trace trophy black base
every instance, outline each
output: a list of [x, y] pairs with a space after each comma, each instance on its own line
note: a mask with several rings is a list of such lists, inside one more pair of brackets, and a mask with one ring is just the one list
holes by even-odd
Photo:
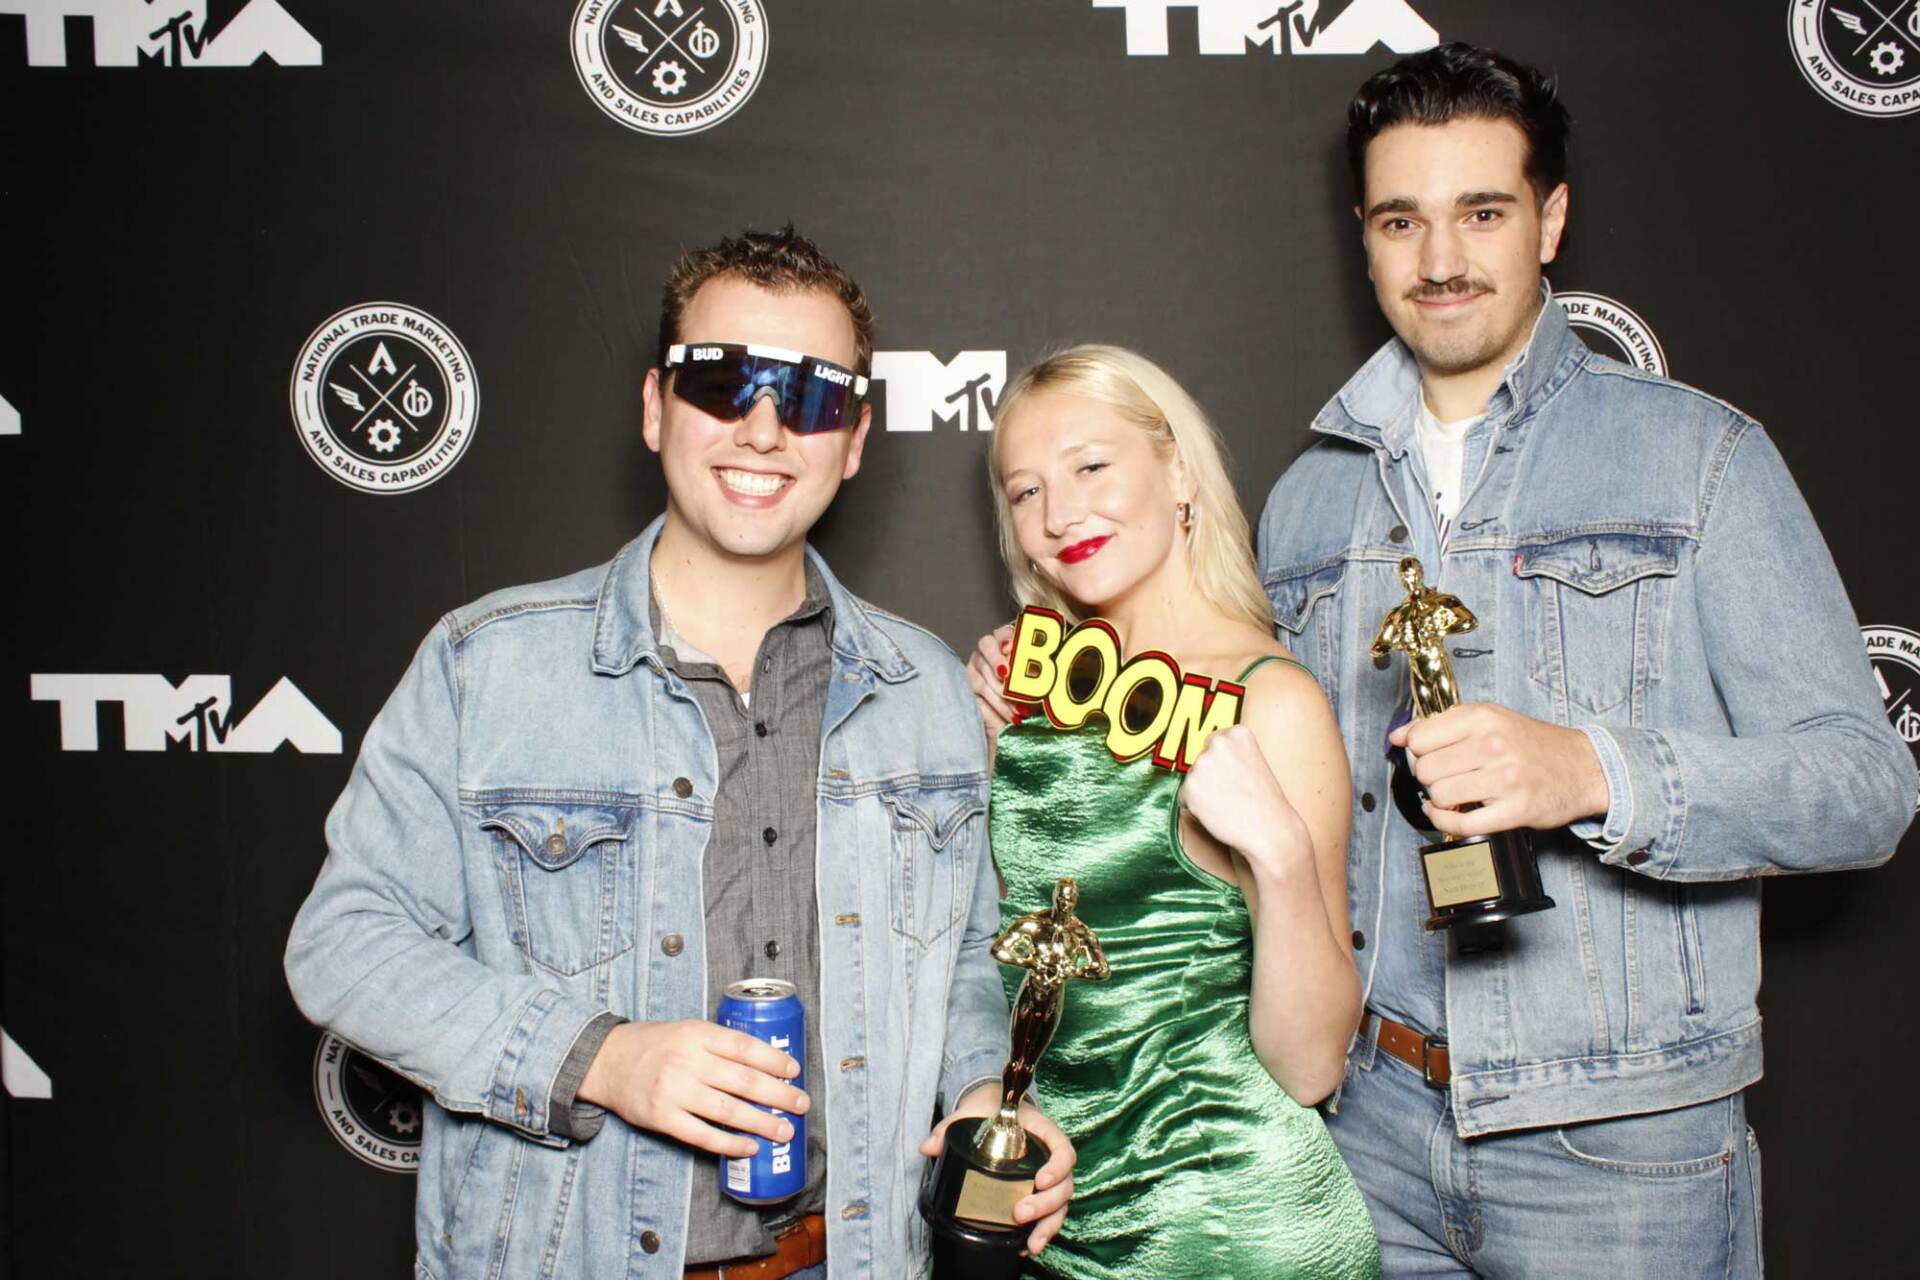
[[1033, 1224], [1012, 1222], [1012, 1207], [1032, 1190], [1034, 1176], [1050, 1157], [1049, 1149], [1029, 1132], [1025, 1157], [1000, 1167], [986, 1163], [973, 1150], [976, 1134], [988, 1119], [972, 1117], [956, 1121], [947, 1129], [945, 1145], [921, 1191], [919, 1207], [931, 1230], [934, 1280], [1013, 1280], [1021, 1274], [1022, 1253]]
[[1485, 836], [1464, 838], [1423, 846], [1420, 851], [1432, 912], [1424, 925], [1428, 931], [1441, 928], [1482, 929], [1514, 917], [1555, 907], [1554, 901], [1543, 892], [1535, 853], [1525, 832], [1510, 831]]

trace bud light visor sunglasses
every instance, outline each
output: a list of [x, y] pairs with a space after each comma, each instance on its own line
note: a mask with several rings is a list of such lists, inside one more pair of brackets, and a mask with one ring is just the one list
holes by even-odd
[[775, 347], [721, 343], [673, 344], [665, 361], [675, 396], [708, 415], [730, 422], [745, 418], [763, 392], [771, 392], [781, 426], [797, 434], [808, 435], [855, 426], [869, 384], [868, 379], [823, 359]]

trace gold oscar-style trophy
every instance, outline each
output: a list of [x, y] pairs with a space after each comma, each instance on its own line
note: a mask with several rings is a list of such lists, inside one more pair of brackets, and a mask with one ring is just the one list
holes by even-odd
[[1064, 877], [1057, 881], [1049, 908], [1016, 918], [994, 944], [991, 953], [1000, 964], [1027, 969], [1011, 1014], [1011, 1051], [1002, 1076], [1002, 1098], [995, 1116], [958, 1119], [947, 1129], [945, 1145], [921, 1191], [920, 1210], [932, 1229], [935, 1280], [996, 1280], [1019, 1275], [1022, 1251], [1033, 1224], [1015, 1224], [1012, 1208], [1033, 1189], [1034, 1176], [1051, 1155], [1046, 1145], [1017, 1121], [1020, 1102], [1032, 1085], [1036, 1065], [1060, 1023], [1069, 979], [1104, 980], [1111, 972], [1096, 936], [1075, 914], [1079, 896], [1077, 881]]
[[[1391, 789], [1396, 808], [1412, 828], [1434, 841], [1419, 848], [1431, 910], [1425, 927], [1489, 926], [1517, 915], [1554, 907], [1553, 900], [1544, 895], [1530, 838], [1525, 832], [1512, 831], [1452, 840], [1433, 828], [1421, 806], [1426, 797], [1401, 747], [1387, 751], [1392, 767]], [[1408, 654], [1413, 716], [1435, 716], [1459, 704], [1460, 696], [1445, 638], [1474, 630], [1478, 621], [1458, 598], [1425, 585], [1421, 561], [1409, 556], [1399, 562], [1399, 575], [1408, 592], [1407, 599], [1388, 613], [1370, 650], [1379, 659], [1398, 649]]]

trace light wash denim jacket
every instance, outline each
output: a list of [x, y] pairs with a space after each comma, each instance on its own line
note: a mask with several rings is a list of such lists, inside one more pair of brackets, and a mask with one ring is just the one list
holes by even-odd
[[[301, 1011], [430, 1091], [416, 1204], [417, 1275], [444, 1280], [681, 1276], [694, 1157], [679, 1144], [611, 1118], [592, 1140], [572, 1143], [550, 1132], [550, 1087], [578, 1034], [604, 1009], [637, 1020], [705, 1019], [702, 857], [711, 826], [717, 765], [709, 729], [681, 680], [663, 668], [649, 619], [649, 570], [659, 520], [605, 567], [494, 594], [445, 617], [367, 733], [349, 784], [327, 820], [328, 858], [293, 927], [285, 964]], [[831, 1277], [918, 1276], [928, 1247], [914, 1200], [924, 1160], [917, 1150], [937, 1103], [998, 1072], [1007, 1058], [1007, 1004], [989, 948], [1000, 916], [984, 831], [987, 784], [984, 737], [961, 666], [936, 637], [853, 598], [814, 556], [832, 597], [832, 676], [822, 728], [817, 841], [822, 1008], [808, 1011], [809, 1033], [821, 1035], [826, 1079], [807, 1081], [830, 1126], [827, 1210]]]
[[[1490, 446], [1427, 581], [1462, 599], [1480, 624], [1451, 643], [1463, 696], [1588, 732], [1605, 767], [1613, 804], [1591, 844], [1565, 829], [1535, 834], [1543, 883], [1556, 908], [1508, 921], [1505, 949], [1448, 960], [1445, 995], [1456, 1122], [1462, 1136], [1663, 1109], [1725, 1096], [1760, 1078], [1760, 877], [1877, 865], [1891, 856], [1916, 807], [1915, 763], [1885, 718], [1854, 613], [1825, 544], [1779, 455], [1758, 424], [1712, 396], [1588, 352], [1550, 299], [1528, 350], [1489, 401]], [[1259, 526], [1260, 566], [1282, 637], [1318, 675], [1338, 714], [1355, 779], [1348, 880], [1354, 925], [1376, 943], [1380, 920], [1384, 859], [1417, 855], [1390, 844], [1384, 734], [1408, 690], [1403, 661], [1377, 666], [1368, 647], [1387, 611], [1406, 596], [1395, 566], [1411, 549], [1404, 472], [1415, 438], [1420, 373], [1397, 340], [1377, 352], [1314, 420], [1319, 438], [1275, 485]]]

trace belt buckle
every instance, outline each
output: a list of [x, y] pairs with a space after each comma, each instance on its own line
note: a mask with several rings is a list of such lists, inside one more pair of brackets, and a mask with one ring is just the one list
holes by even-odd
[[1448, 1041], [1435, 1038], [1423, 1038], [1421, 1044], [1421, 1071], [1423, 1083], [1432, 1088], [1447, 1088], [1446, 1084], [1435, 1079], [1432, 1074], [1432, 1052], [1435, 1048], [1445, 1051], [1451, 1048]]

